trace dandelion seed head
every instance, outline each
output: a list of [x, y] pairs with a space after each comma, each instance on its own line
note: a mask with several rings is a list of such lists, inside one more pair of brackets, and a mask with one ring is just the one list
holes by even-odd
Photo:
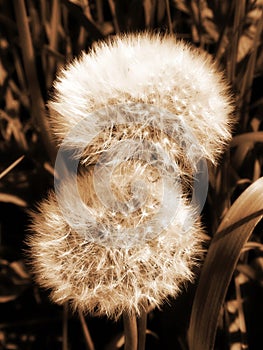
[[[230, 138], [231, 115], [232, 109], [228, 89], [220, 72], [209, 56], [168, 35], [164, 36], [143, 33], [117, 36], [108, 41], [95, 44], [90, 53], [84, 53], [61, 71], [54, 84], [54, 98], [49, 103], [51, 123], [60, 143], [59, 151], [70, 150], [75, 161], [71, 167], [71, 175], [54, 184], [56, 189], [39, 206], [39, 213], [33, 214], [32, 227], [33, 234], [28, 241], [32, 258], [32, 265], [39, 285], [51, 289], [51, 297], [54, 302], [61, 304], [68, 302], [72, 307], [94, 315], [104, 315], [118, 319], [123, 312], [134, 312], [138, 315], [149, 307], [159, 307], [170, 297], [176, 297], [186, 283], [194, 280], [193, 270], [202, 256], [202, 229], [199, 216], [207, 191], [207, 167], [200, 168], [200, 164], [205, 164], [204, 159], [216, 162]], [[194, 203], [202, 201], [199, 207]]]
[[[169, 35], [164, 36], [147, 34], [118, 35], [109, 41], [96, 43], [88, 54], [84, 53], [61, 71], [54, 85], [55, 89], [54, 99], [48, 104], [53, 116], [51, 121], [55, 132], [60, 140], [83, 118], [88, 114], [110, 105], [134, 103], [142, 103], [166, 109], [176, 116], [181, 116], [186, 122], [195, 136], [203, 147], [206, 158], [215, 161], [221, 153], [224, 146], [229, 140], [231, 136], [230, 131], [232, 107], [229, 90], [223, 75], [209, 55]], [[95, 120], [90, 120], [90, 127], [94, 126]]]
[[[143, 309], [150, 307], [159, 307], [171, 296], [175, 297], [179, 294], [184, 283], [193, 280], [193, 267], [197, 265], [202, 253], [201, 243], [202, 239], [202, 231], [199, 222], [195, 220], [193, 211], [187, 206], [181, 203], [178, 216], [186, 216], [194, 222], [185, 234], [180, 233], [182, 222], [176, 220], [169, 226], [169, 230], [156, 234], [142, 245], [118, 248], [99, 243], [92, 235], [93, 230], [88, 227], [94, 223], [87, 218], [84, 222], [77, 217], [72, 219], [77, 221], [78, 225], [83, 225], [83, 229], [89, 237], [84, 237], [79, 234], [79, 229], [74, 231], [74, 224], [69, 225], [59, 207], [55, 194], [51, 193], [48, 199], [42, 202], [39, 213], [33, 217], [32, 230], [36, 233], [30, 237], [29, 245], [33, 260], [34, 271], [38, 284], [51, 290], [51, 299], [58, 304], [69, 303], [74, 310], [78, 309], [90, 314], [100, 316], [104, 315], [117, 320], [123, 312], [135, 312], [138, 316]], [[118, 217], [114, 222], [104, 217], [96, 220], [103, 220], [103, 225], [112, 233], [122, 230], [120, 234], [124, 236], [126, 223], [118, 222]], [[83, 190], [88, 191], [86, 177], [79, 181], [84, 181]], [[50, 216], [50, 211], [56, 215]]]

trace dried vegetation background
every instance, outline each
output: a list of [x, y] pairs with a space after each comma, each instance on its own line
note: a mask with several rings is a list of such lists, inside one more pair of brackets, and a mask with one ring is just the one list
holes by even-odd
[[225, 70], [235, 96], [237, 122], [230, 147], [222, 158], [219, 167], [209, 169], [210, 177], [209, 193], [202, 215], [202, 221], [207, 230], [209, 250], [195, 285], [188, 286], [177, 300], [173, 300], [160, 311], [154, 310], [148, 314], [146, 349], [212, 350], [213, 344], [215, 349], [262, 349], [263, 307], [263, 248], [262, 244], [263, 188], [263, 52], [262, 48], [263, 2], [259, 0], [208, 1], [204, 0], [79, 0], [74, 1], [64, 0], [0, 0], [0, 345], [0, 349], [101, 349], [110, 350], [123, 348], [123, 326], [121, 322], [114, 323], [107, 320], [74, 315], [69, 310], [51, 304], [46, 293], [35, 285], [26, 263], [24, 238], [27, 234], [28, 212], [40, 200], [53, 185], [53, 166], [56, 150], [46, 124], [45, 104], [52, 91], [52, 82], [58, 68], [84, 50], [88, 50], [94, 41], [121, 32], [149, 29], [173, 33], [177, 36], [211, 53]]

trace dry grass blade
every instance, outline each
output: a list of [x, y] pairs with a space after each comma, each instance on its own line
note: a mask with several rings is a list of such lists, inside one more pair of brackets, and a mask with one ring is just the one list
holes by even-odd
[[34, 51], [29, 26], [26, 10], [25, 1], [14, 0], [14, 7], [17, 21], [17, 25], [22, 53], [30, 96], [31, 96], [32, 112], [33, 117], [35, 122], [39, 125], [43, 141], [52, 161], [54, 161], [55, 157], [55, 148], [52, 143], [50, 134], [46, 119], [44, 113], [45, 109], [44, 102], [42, 97], [38, 79], [37, 75]]
[[263, 176], [244, 191], [234, 203], [221, 223], [210, 245], [204, 265], [202, 270], [193, 305], [189, 330], [189, 344], [190, 350], [209, 350], [213, 349], [214, 345], [218, 322], [220, 309], [226, 295], [228, 287], [243, 247], [252, 233], [254, 228], [263, 216]]
[[[50, 27], [50, 42], [49, 44], [50, 48], [53, 52], [57, 52], [58, 46], [58, 37], [60, 21], [60, 9], [59, 2], [58, 0], [54, 0], [52, 5], [52, 9], [51, 14], [52, 12]], [[56, 66], [56, 62], [55, 57], [51, 55], [48, 57], [49, 69], [47, 69], [48, 74], [47, 79], [47, 86], [50, 87], [52, 82], [54, 78], [54, 74]]]
[[[216, 52], [214, 56], [215, 56], [215, 60], [219, 62], [224, 54], [226, 50], [226, 48], [228, 44], [227, 30], [228, 28], [227, 24], [229, 20], [228, 17], [225, 22], [225, 25], [223, 29], [220, 33], [220, 35], [218, 39], [217, 44]], [[229, 13], [228, 16], [230, 17]]]
[[11, 203], [21, 207], [27, 207], [27, 203], [24, 200], [17, 196], [10, 194], [4, 193], [0, 193], [0, 202]]
[[95, 350], [95, 349], [90, 333], [84, 317], [83, 313], [79, 311], [79, 316], [81, 323], [84, 335], [85, 340], [86, 342], [87, 350]]
[[263, 132], [261, 131], [257, 131], [259, 132], [255, 132], [245, 133], [241, 134], [234, 137], [233, 138], [231, 143], [231, 147], [240, 146], [245, 143], [248, 143], [263, 142]]
[[103, 4], [103, 0], [96, 0], [96, 8], [98, 21], [100, 24], [104, 22]]
[[84, 13], [82, 9], [82, 8], [70, 1], [66, 0], [61, 0], [62, 3], [65, 4], [72, 16], [75, 17], [76, 21], [80, 23], [87, 31], [92, 37], [94, 40], [103, 39], [104, 37], [103, 35], [95, 24], [95, 23], [90, 21]]
[[241, 35], [241, 31], [244, 23], [245, 13], [245, 1], [243, 0], [236, 0], [235, 3], [234, 19], [233, 30], [233, 37], [231, 41], [231, 44], [229, 54], [230, 54], [228, 62], [228, 72], [229, 80], [233, 82], [235, 81], [236, 70], [236, 66], [238, 50], [238, 45]]
[[238, 322], [240, 331], [241, 339], [241, 349], [244, 350], [248, 349], [247, 341], [246, 337], [247, 333], [244, 310], [243, 304], [242, 291], [242, 280], [245, 278], [241, 275], [243, 274], [238, 274], [234, 279], [236, 296], [237, 306], [238, 318]]
[[255, 73], [256, 67], [256, 61], [258, 54], [258, 50], [262, 33], [263, 27], [263, 10], [261, 10], [261, 15], [257, 22], [256, 27], [255, 34], [253, 42], [251, 54], [248, 61], [247, 66], [248, 67], [245, 73], [244, 77], [242, 77], [240, 92], [241, 99], [240, 102], [243, 105], [244, 115], [242, 122], [243, 130], [246, 130], [247, 125], [249, 116], [248, 114], [248, 110], [247, 106], [249, 105], [252, 91], [252, 85]]
[[173, 33], [173, 29], [171, 15], [169, 0], [166, 0], [166, 8], [168, 23], [169, 31], [171, 35]]
[[20, 157], [14, 162], [9, 166], [1, 173], [0, 174], [0, 179], [1, 179], [6, 175], [15, 167], [23, 160], [25, 156], [24, 155]]
[[231, 146], [232, 148], [236, 148], [236, 150], [232, 158], [232, 163], [235, 169], [239, 169], [242, 165], [248, 153], [255, 145], [255, 143], [263, 143], [263, 132], [261, 131], [256, 131], [258, 132], [253, 132], [245, 133], [238, 135], [237, 135], [232, 139]]
[[153, 21], [153, 16], [154, 18], [156, 3], [155, 5], [156, 0], [154, 1], [149, 0], [145, 0], [143, 3], [144, 8], [145, 24], [146, 28], [151, 28]]
[[116, 13], [115, 2], [112, 0], [108, 0], [109, 5], [113, 21], [114, 27], [116, 33], [120, 33], [120, 30], [118, 21]]

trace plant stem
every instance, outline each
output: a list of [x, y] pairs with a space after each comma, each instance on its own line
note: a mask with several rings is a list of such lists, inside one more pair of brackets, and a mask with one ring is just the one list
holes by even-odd
[[68, 350], [68, 306], [66, 303], [63, 307], [63, 330], [62, 335], [63, 333], [62, 340], [62, 349], [64, 350]]
[[138, 335], [138, 350], [143, 350], [145, 349], [146, 337], [147, 319], [147, 312], [144, 310], [143, 309], [141, 316], [137, 319]]
[[132, 312], [132, 314], [124, 312], [123, 315], [124, 332], [125, 338], [125, 345], [124, 350], [137, 350], [138, 338], [137, 331], [137, 327], [136, 318], [134, 314]]
[[25, 156], [23, 155], [20, 157], [9, 166], [3, 171], [0, 174], [0, 179], [1, 179], [6, 175], [17, 165], [23, 160]]
[[79, 316], [81, 323], [85, 339], [87, 347], [87, 350], [95, 350], [95, 349], [90, 333], [84, 317], [83, 313], [79, 311]]

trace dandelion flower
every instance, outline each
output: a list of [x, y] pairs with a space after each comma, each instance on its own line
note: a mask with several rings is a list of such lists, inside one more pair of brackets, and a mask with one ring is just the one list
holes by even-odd
[[[143, 243], [129, 247], [108, 246], [101, 243], [99, 236], [101, 232], [95, 232], [90, 222], [90, 218], [81, 216], [83, 208], [79, 207], [79, 199], [72, 197], [74, 183], [69, 181], [62, 186], [63, 202], [73, 223], [69, 225], [58, 204], [56, 196], [52, 193], [40, 206], [40, 212], [34, 215], [34, 222], [32, 228], [36, 233], [30, 239], [31, 250], [36, 278], [40, 285], [51, 289], [51, 297], [54, 302], [61, 304], [68, 302], [73, 308], [95, 315], [118, 319], [123, 312], [130, 313], [134, 312], [138, 315], [149, 307], [159, 306], [170, 296], [175, 296], [180, 292], [182, 285], [193, 278], [192, 268], [196, 265], [201, 252], [200, 243], [202, 239], [200, 225], [195, 219], [194, 209], [184, 204], [183, 198], [178, 198], [179, 204], [175, 218], [167, 230], [163, 230], [160, 234]], [[125, 240], [125, 223], [118, 233], [118, 218], [113, 222], [105, 215], [97, 224], [103, 226], [104, 230], [111, 230], [113, 235], [119, 235]], [[89, 176], [78, 178], [80, 191], [83, 198], [87, 196], [87, 191], [92, 190], [89, 183]], [[97, 203], [93, 203], [92, 209], [97, 211], [97, 216], [104, 215], [105, 209]], [[86, 237], [83, 237], [76, 225], [86, 229]], [[185, 231], [184, 224], [186, 219], [193, 223]]]
[[[55, 93], [53, 100], [48, 103], [51, 113], [51, 121], [55, 133], [59, 139], [63, 140], [68, 132], [90, 113], [111, 105], [135, 103], [142, 103], [165, 109], [182, 118], [188, 126], [190, 131], [199, 142], [205, 157], [214, 162], [221, 153], [223, 147], [229, 140], [231, 136], [230, 130], [232, 106], [228, 86], [225, 81], [223, 73], [219, 71], [218, 67], [208, 54], [168, 35], [164, 36], [145, 33], [119, 36], [105, 42], [98, 42], [88, 54], [84, 53], [61, 71], [54, 84]], [[77, 138], [71, 140], [71, 146], [76, 147], [88, 137], [87, 132], [92, 133], [96, 124], [96, 120], [89, 120], [89, 131], [85, 130]]]
[[202, 257], [202, 230], [199, 217], [200, 209], [193, 200], [196, 195], [196, 179], [203, 190], [199, 193], [204, 201], [207, 187], [207, 175], [200, 179], [200, 165], [206, 159], [215, 162], [230, 138], [231, 112], [231, 101], [222, 75], [208, 56], [169, 36], [143, 34], [119, 35], [110, 41], [96, 44], [90, 53], [82, 55], [61, 71], [54, 84], [54, 99], [49, 102], [50, 118], [54, 131], [60, 142], [59, 156], [66, 149], [72, 151], [72, 163], [66, 163], [71, 174], [55, 184], [55, 189], [39, 206], [39, 212], [34, 214], [31, 227], [34, 234], [30, 236], [29, 243], [34, 271], [39, 284], [51, 290], [51, 297], [54, 302], [61, 304], [69, 302], [73, 308], [95, 315], [104, 315], [117, 320], [123, 312], [139, 314], [150, 307], [160, 307], [169, 296], [176, 297], [184, 284], [194, 279], [193, 269]]

